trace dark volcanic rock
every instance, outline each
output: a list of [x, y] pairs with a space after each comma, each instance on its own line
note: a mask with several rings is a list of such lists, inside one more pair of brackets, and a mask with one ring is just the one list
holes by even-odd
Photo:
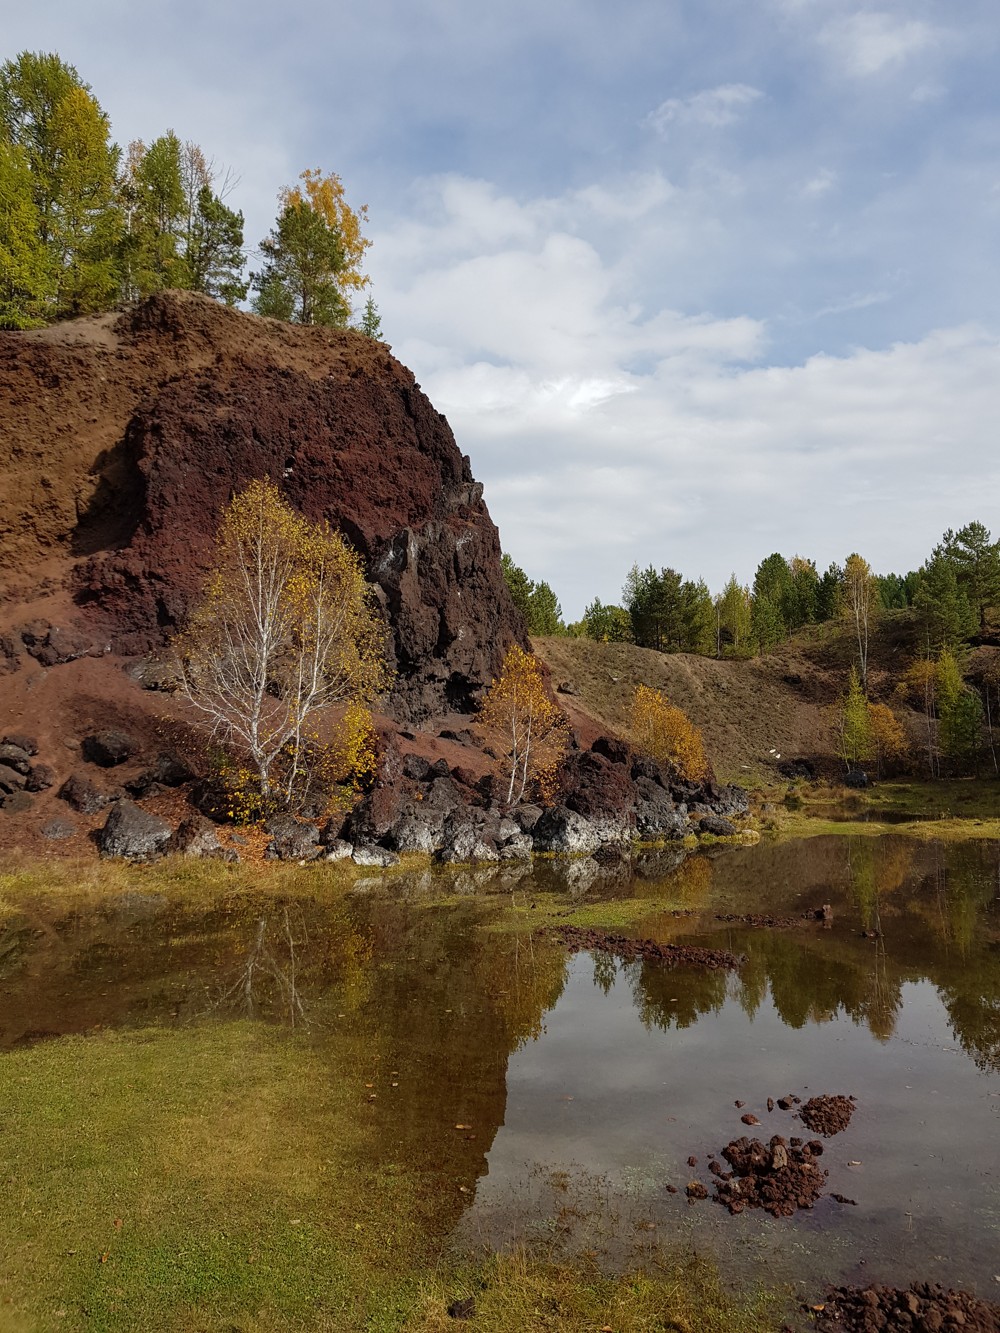
[[733, 836], [736, 832], [734, 825], [726, 818], [716, 815], [706, 815], [701, 818], [698, 823], [699, 830], [703, 833], [719, 837], [726, 837]]
[[271, 834], [271, 840], [265, 852], [265, 859], [294, 860], [313, 860], [321, 854], [322, 849], [319, 843], [319, 830], [314, 823], [301, 823], [290, 815], [280, 815], [271, 818], [265, 824], [265, 831]]
[[56, 776], [55, 772], [49, 765], [42, 763], [37, 763], [31, 766], [27, 777], [26, 790], [30, 792], [38, 792], [49, 789], [54, 785]]
[[85, 737], [82, 743], [81, 748], [84, 759], [103, 767], [113, 767], [125, 762], [136, 754], [140, 747], [134, 737], [118, 729], [107, 729]]
[[0, 763], [0, 793], [9, 794], [25, 790], [28, 780], [25, 774], [5, 763]]
[[141, 861], [154, 859], [165, 851], [172, 835], [171, 827], [163, 820], [142, 809], [130, 801], [122, 800], [115, 805], [102, 829], [98, 831], [97, 842], [102, 856]]
[[843, 1286], [829, 1289], [822, 1305], [809, 1307], [810, 1324], [822, 1333], [867, 1333], [871, 1330], [884, 1330], [888, 1333], [949, 1333], [960, 1328], [965, 1333], [1000, 1333], [1000, 1304], [991, 1303], [964, 1291], [947, 1289], [936, 1283], [914, 1282], [909, 1288], [901, 1289], [874, 1285], [864, 1288]]
[[77, 830], [75, 825], [70, 821], [57, 817], [47, 822], [41, 829], [42, 836], [49, 840], [62, 840], [74, 836]]
[[563, 805], [590, 819], [601, 818], [616, 818], [630, 825], [634, 824], [634, 810], [636, 802], [636, 788], [623, 761], [615, 762], [602, 753], [592, 750], [569, 755], [563, 763], [560, 777]]
[[107, 805], [112, 798], [106, 792], [102, 791], [86, 776], [73, 774], [63, 783], [57, 794], [59, 798], [65, 801], [74, 809], [83, 814], [89, 815], [96, 813]]
[[164, 850], [169, 853], [178, 853], [184, 856], [228, 860], [236, 860], [236, 854], [223, 848], [213, 823], [203, 816], [195, 815], [182, 822], [173, 835]]
[[36, 739], [32, 736], [20, 733], [7, 733], [2, 738], [2, 744], [7, 745], [12, 745], [25, 752], [30, 758], [38, 755], [38, 745]]
[[[299, 328], [255, 319], [191, 294], [159, 293], [121, 317], [117, 327], [119, 358], [94, 364], [106, 398], [131, 400], [131, 412], [112, 437], [93, 484], [93, 498], [72, 539], [90, 558], [81, 565], [74, 592], [89, 622], [118, 652], [154, 652], [184, 619], [208, 569], [217, 517], [232, 495], [256, 477], [272, 478], [292, 505], [312, 520], [325, 519], [344, 533], [363, 559], [390, 623], [390, 654], [398, 673], [394, 696], [398, 712], [419, 720], [448, 708], [468, 711], [477, 691], [498, 674], [504, 652], [513, 640], [527, 646], [525, 631], [502, 577], [499, 540], [466, 457], [460, 453], [447, 423], [385, 346], [351, 331]], [[2, 383], [13, 393], [22, 379], [32, 385], [22, 401], [38, 404], [19, 425], [26, 437], [41, 441], [57, 429], [60, 404], [38, 396], [33, 384], [44, 375], [60, 374], [60, 348], [19, 342]], [[74, 363], [78, 395], [92, 392], [84, 372]], [[53, 420], [41, 421], [47, 402]]]
[[8, 767], [25, 776], [29, 774], [31, 767], [31, 754], [25, 749], [10, 742], [0, 743], [0, 764]]
[[125, 783], [126, 790], [139, 798], [158, 787], [175, 788], [193, 780], [196, 776], [186, 762], [176, 756], [166, 753], [161, 753], [150, 767], [141, 774]]

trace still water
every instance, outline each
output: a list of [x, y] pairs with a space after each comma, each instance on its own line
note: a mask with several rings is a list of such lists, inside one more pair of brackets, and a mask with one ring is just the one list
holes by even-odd
[[[364, 1074], [372, 1150], [417, 1167], [440, 1204], [436, 1225], [456, 1246], [529, 1244], [549, 1253], [587, 1253], [612, 1266], [640, 1262], [655, 1242], [683, 1243], [714, 1254], [729, 1277], [789, 1281], [815, 1291], [817, 1280], [939, 1281], [997, 1299], [1000, 1292], [1000, 846], [984, 843], [950, 845], [891, 837], [835, 837], [771, 844], [687, 859], [650, 856], [627, 871], [583, 863], [458, 878], [422, 873], [362, 881], [346, 899], [325, 898], [318, 879], [301, 898], [231, 895], [206, 908], [142, 889], [102, 905], [70, 910], [50, 901], [27, 903], [0, 926], [0, 1052], [73, 1033], [166, 1026], [179, 1032], [249, 1018], [284, 1028], [313, 1055], [333, 1054], [344, 1025], [369, 1037]], [[829, 1189], [857, 1201], [847, 1205], [828, 1198], [786, 1220], [748, 1212], [734, 1218], [709, 1200], [689, 1206], [683, 1190], [692, 1178], [711, 1184], [706, 1163], [739, 1134], [809, 1136], [791, 1111], [767, 1111], [767, 1100], [787, 1095], [853, 1094], [858, 1106], [847, 1130], [824, 1141]], [[736, 974], [618, 962], [604, 954], [570, 956], [549, 934], [522, 929], [531, 905], [556, 921], [578, 909], [643, 937], [730, 949], [747, 957]], [[823, 904], [833, 909], [831, 923], [814, 919]], [[740, 1123], [745, 1112], [758, 1115], [759, 1130]]]

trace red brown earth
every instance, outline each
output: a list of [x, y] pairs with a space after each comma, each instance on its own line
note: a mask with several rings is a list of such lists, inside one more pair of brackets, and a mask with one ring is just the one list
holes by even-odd
[[499, 537], [449, 426], [386, 346], [349, 331], [300, 328], [235, 312], [193, 294], [162, 293], [127, 311], [28, 333], [0, 333], [0, 400], [4, 405], [0, 457], [0, 635], [29, 617], [28, 603], [55, 594], [58, 621], [44, 603], [37, 613], [118, 656], [154, 652], [183, 620], [206, 572], [219, 513], [235, 491], [257, 476], [274, 479], [292, 505], [312, 519], [325, 518], [346, 534], [363, 558], [391, 627], [391, 653], [398, 675], [392, 703], [396, 715], [421, 720], [452, 708], [467, 711], [478, 690], [496, 675], [505, 648], [525, 634], [501, 575]]
[[967, 1292], [946, 1289], [938, 1284], [914, 1283], [906, 1289], [877, 1286], [863, 1288], [841, 1287], [831, 1289], [825, 1302], [807, 1308], [814, 1318], [813, 1326], [822, 1333], [900, 1333], [904, 1330], [922, 1333], [943, 1333], [961, 1329], [965, 1333], [1000, 1333], [1000, 1305], [982, 1300]]

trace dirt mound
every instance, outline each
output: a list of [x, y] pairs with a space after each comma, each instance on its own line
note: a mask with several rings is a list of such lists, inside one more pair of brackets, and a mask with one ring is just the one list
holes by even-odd
[[724, 1173], [717, 1162], [710, 1163], [709, 1170], [714, 1167], [716, 1199], [735, 1215], [747, 1209], [762, 1209], [775, 1217], [793, 1215], [797, 1210], [811, 1208], [825, 1188], [828, 1172], [817, 1166], [814, 1159], [823, 1153], [822, 1145], [816, 1141], [804, 1144], [775, 1135], [766, 1145], [756, 1138], [741, 1137], [730, 1142], [721, 1153], [732, 1169]]
[[806, 1307], [813, 1311], [814, 1327], [821, 1331], [845, 1333], [872, 1333], [876, 1331], [921, 1330], [925, 1333], [961, 1329], [966, 1333], [1000, 1333], [1000, 1306], [977, 1298], [966, 1292], [945, 1289], [938, 1284], [915, 1283], [904, 1289], [874, 1286], [864, 1288], [842, 1287], [831, 1289], [823, 1306]]
[[564, 944], [571, 953], [586, 951], [610, 954], [624, 962], [649, 961], [667, 966], [688, 965], [714, 970], [719, 969], [736, 970], [745, 962], [745, 956], [726, 951], [695, 946], [665, 945], [652, 940], [617, 935], [600, 929], [568, 926], [550, 928], [547, 932]]
[[0, 399], [5, 404], [0, 444], [0, 591], [10, 603], [68, 585], [87, 625], [117, 653], [154, 651], [182, 620], [205, 574], [218, 515], [233, 493], [255, 477], [271, 477], [296, 509], [339, 527], [363, 556], [391, 624], [399, 711], [414, 720], [467, 704], [476, 690], [496, 674], [505, 647], [524, 633], [501, 576], [499, 539], [477, 484], [446, 423], [385, 346], [350, 331], [299, 328], [235, 312], [193, 294], [162, 293], [123, 313], [33, 333], [0, 333]]
[[838, 1134], [848, 1127], [855, 1108], [854, 1102], [851, 1098], [841, 1095], [813, 1097], [803, 1104], [798, 1113], [803, 1122], [810, 1131], [829, 1137]]

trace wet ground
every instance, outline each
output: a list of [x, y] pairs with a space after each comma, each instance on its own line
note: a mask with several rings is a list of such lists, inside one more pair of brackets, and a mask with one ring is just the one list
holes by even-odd
[[[419, 1164], [429, 1191], [442, 1197], [433, 1222], [458, 1245], [530, 1243], [552, 1252], [591, 1253], [613, 1266], [639, 1260], [656, 1241], [683, 1241], [716, 1255], [729, 1277], [790, 1281], [805, 1299], [826, 1284], [938, 1282], [1000, 1300], [1000, 846], [836, 837], [732, 850], [675, 865], [675, 857], [649, 857], [632, 872], [579, 863], [500, 878], [409, 876], [367, 881], [336, 903], [315, 892], [283, 901], [243, 895], [196, 907], [138, 880], [132, 894], [87, 908], [49, 900], [21, 905], [0, 927], [0, 1052], [66, 1035], [164, 1026], [178, 1032], [247, 1017], [288, 1030], [311, 1054], [322, 1053], [341, 1023], [371, 1032], [371, 1058], [358, 1076], [358, 1096], [371, 1120], [371, 1148]], [[719, 1206], [713, 1159], [724, 1173], [735, 1165], [723, 1151], [742, 1137], [792, 1155], [820, 1136], [806, 1163], [829, 1174], [791, 1217]], [[850, 1115], [827, 1105], [814, 1126], [803, 1121], [803, 1106], [819, 1096], [854, 1098]], [[688, 949], [689, 964], [671, 967], [650, 943]], [[728, 960], [725, 967], [694, 966], [701, 949]], [[588, 947], [602, 928], [616, 948]], [[547, 917], [530, 930], [532, 906]]]

